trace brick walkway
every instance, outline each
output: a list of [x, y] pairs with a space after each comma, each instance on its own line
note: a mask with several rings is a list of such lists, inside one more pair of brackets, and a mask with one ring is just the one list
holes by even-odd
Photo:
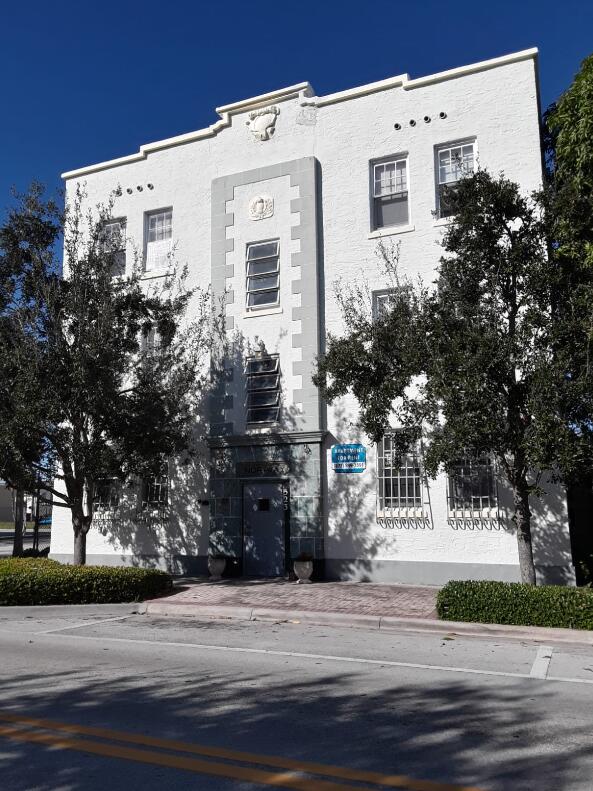
[[302, 585], [282, 580], [225, 580], [215, 583], [204, 581], [187, 582], [187, 587], [167, 598], [167, 603], [190, 604], [208, 607], [216, 606], [275, 609], [308, 612], [339, 613], [344, 614], [420, 618], [436, 618], [435, 603], [438, 588], [417, 586], [366, 583], [324, 582]]

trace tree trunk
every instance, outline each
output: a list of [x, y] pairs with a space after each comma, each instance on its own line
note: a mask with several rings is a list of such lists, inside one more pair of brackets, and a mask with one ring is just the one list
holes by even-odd
[[17, 489], [15, 495], [15, 509], [14, 532], [12, 557], [20, 557], [23, 553], [23, 534], [25, 519], [25, 492], [21, 489]]
[[514, 500], [515, 512], [514, 519], [517, 531], [518, 553], [521, 577], [522, 582], [527, 584], [536, 585], [536, 580], [535, 569], [533, 557], [531, 531], [531, 514], [529, 502], [529, 491], [526, 483], [521, 483], [514, 485]]
[[74, 546], [73, 561], [75, 565], [85, 565], [86, 561], [86, 539], [87, 535], [81, 526], [78, 530], [74, 528]]

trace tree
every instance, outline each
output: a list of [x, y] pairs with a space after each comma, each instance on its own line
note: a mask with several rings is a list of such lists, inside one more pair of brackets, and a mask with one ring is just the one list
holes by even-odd
[[557, 407], [566, 429], [558, 447], [558, 462], [568, 483], [579, 483], [593, 478], [593, 154], [593, 54], [585, 59], [571, 86], [545, 114], [546, 157], [548, 166], [550, 233], [552, 252], [560, 273], [557, 296], [559, 320], [556, 327], [555, 362], [559, 374], [564, 374], [558, 394]]
[[[116, 195], [105, 205], [84, 211], [85, 195], [79, 191], [63, 213], [53, 201], [45, 200], [42, 188], [34, 186], [9, 213], [0, 233], [0, 258], [3, 268], [12, 272], [17, 282], [5, 313], [11, 331], [0, 348], [0, 368], [11, 372], [10, 387], [3, 390], [0, 411], [13, 416], [0, 433], [0, 448], [4, 448], [6, 478], [18, 486], [41, 474], [59, 482], [50, 486], [55, 504], [70, 508], [74, 534], [74, 563], [86, 562], [86, 536], [92, 524], [95, 494], [102, 480], [113, 478], [123, 480], [158, 473], [167, 457], [191, 450], [197, 419], [197, 406], [208, 381], [208, 356], [219, 319], [208, 290], [187, 290], [183, 273], [166, 279], [158, 288], [143, 281], [139, 259], [128, 276], [113, 276], [119, 265], [123, 238], [106, 233]], [[58, 250], [63, 241], [65, 277], [61, 277]], [[191, 302], [196, 318], [190, 321], [186, 315]]]
[[361, 428], [375, 441], [379, 441], [392, 419], [403, 429], [397, 436], [401, 451], [422, 432], [425, 436], [425, 467], [434, 476], [441, 465], [449, 471], [459, 457], [493, 455], [513, 494], [519, 561], [523, 582], [536, 584], [532, 549], [530, 495], [539, 494], [541, 477], [554, 463], [556, 441], [565, 442], [569, 429], [558, 407], [566, 360], [556, 363], [557, 344], [566, 342], [557, 296], [562, 279], [554, 254], [550, 254], [547, 198], [542, 193], [524, 197], [515, 182], [480, 171], [461, 180], [448, 198], [456, 214], [444, 232], [442, 255], [434, 289], [398, 278], [397, 256], [384, 255], [393, 280], [393, 297], [389, 309], [373, 319], [353, 293], [343, 301], [346, 336], [328, 338], [326, 355], [320, 360], [315, 380], [329, 401], [352, 391], [359, 403]]

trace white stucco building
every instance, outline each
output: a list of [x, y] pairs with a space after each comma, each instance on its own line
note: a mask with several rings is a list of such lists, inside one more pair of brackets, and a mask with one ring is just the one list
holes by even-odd
[[[171, 459], [168, 476], [120, 496], [104, 493], [96, 522], [87, 539], [88, 563], [156, 563], [179, 570], [204, 572], [209, 549], [237, 559], [232, 566], [239, 574], [281, 575], [300, 552], [313, 554], [319, 574], [332, 578], [437, 583], [453, 578], [519, 579], [516, 541], [510, 516], [511, 497], [487, 461], [470, 469], [461, 459], [457, 476], [425, 480], [420, 453], [394, 463], [388, 439], [377, 449], [356, 428], [356, 403], [347, 399], [328, 407], [322, 403], [310, 377], [327, 332], [340, 333], [342, 325], [333, 283], [366, 278], [378, 309], [388, 284], [375, 254], [379, 238], [400, 242], [400, 269], [430, 278], [438, 262], [447, 206], [440, 203], [440, 184], [456, 180], [459, 163], [503, 172], [527, 191], [537, 188], [542, 179], [536, 50], [530, 50], [416, 79], [403, 75], [331, 95], [317, 97], [307, 82], [218, 108], [219, 119], [208, 128], [143, 146], [138, 153], [63, 174], [68, 191], [84, 182], [91, 202], [105, 201], [114, 188], [121, 187], [114, 214], [126, 226], [128, 266], [133, 243], [143, 249], [147, 279], [166, 275], [171, 245], [176, 245], [176, 259], [189, 266], [190, 284], [211, 284], [219, 295], [226, 291], [227, 328], [235, 351], [226, 362], [225, 383], [210, 397], [208, 446], [201, 470], [180, 469]], [[550, 487], [548, 498], [533, 501], [536, 563], [541, 580], [573, 581], [566, 507], [562, 491]], [[364, 471], [341, 474], [332, 468], [331, 447], [343, 443], [360, 443], [367, 451]], [[64, 509], [57, 509], [52, 540], [52, 556], [66, 561], [72, 554], [72, 531]]]

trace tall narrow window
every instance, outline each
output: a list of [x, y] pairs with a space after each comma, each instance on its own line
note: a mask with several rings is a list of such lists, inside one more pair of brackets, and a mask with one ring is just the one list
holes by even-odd
[[172, 237], [172, 210], [168, 209], [151, 213], [147, 215], [146, 224], [146, 262], [145, 266], [146, 272], [169, 267], [170, 260]]
[[475, 163], [474, 148], [474, 143], [470, 142], [437, 149], [437, 198], [438, 202], [437, 211], [440, 218], [451, 216], [453, 212], [449, 197], [456, 184], [461, 178], [474, 172]]
[[449, 511], [455, 515], [461, 515], [465, 512], [483, 512], [497, 507], [496, 485], [492, 458], [486, 454], [478, 457], [463, 457], [457, 461], [450, 472], [448, 481], [449, 493]]
[[126, 259], [126, 254], [125, 250], [126, 240], [126, 223], [125, 218], [107, 221], [103, 227], [103, 247], [106, 253], [112, 257], [112, 262], [111, 269], [113, 277], [125, 275]]
[[270, 241], [250, 244], [247, 246], [246, 279], [247, 309], [251, 310], [279, 305], [279, 240]]
[[421, 462], [418, 448], [414, 448], [407, 453], [400, 454], [394, 446], [393, 436], [387, 433], [377, 447], [377, 506], [378, 516], [389, 517], [416, 515], [417, 511], [423, 507]]
[[247, 360], [247, 424], [267, 424], [277, 422], [280, 408], [280, 379], [279, 358], [275, 356], [261, 356]]
[[159, 474], [147, 477], [143, 480], [142, 503], [143, 509], [155, 510], [156, 509], [165, 509], [168, 505], [169, 484], [168, 471], [168, 464], [165, 462]]
[[403, 157], [388, 161], [373, 164], [373, 225], [374, 229], [409, 224], [407, 159]]

